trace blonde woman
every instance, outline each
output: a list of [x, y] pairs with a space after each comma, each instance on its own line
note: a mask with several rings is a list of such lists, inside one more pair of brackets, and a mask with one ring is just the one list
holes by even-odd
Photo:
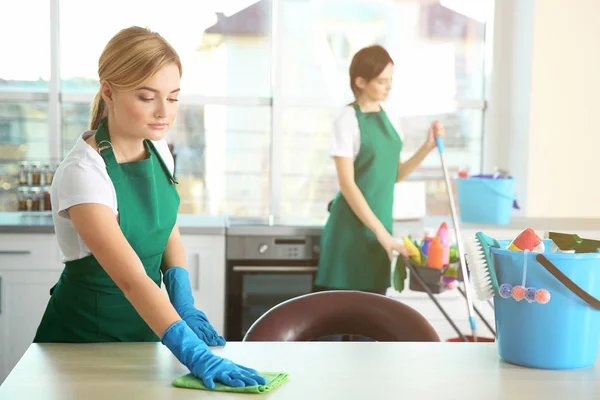
[[[176, 51], [158, 34], [139, 27], [131, 27], [118, 32], [108, 43], [99, 59], [100, 90], [94, 101], [89, 130], [83, 133], [57, 170], [51, 191], [52, 211], [56, 234], [66, 265], [57, 284], [52, 288], [50, 300], [33, 342], [144, 342], [161, 341], [185, 365], [211, 389], [217, 381], [230, 386], [248, 386], [266, 383], [255, 370], [241, 366], [212, 354], [208, 346], [226, 344], [208, 321], [205, 314], [194, 307], [184, 251], [177, 222], [179, 199], [173, 175], [174, 163], [164, 137], [177, 115], [182, 66]], [[161, 292], [161, 274], [170, 298]]]

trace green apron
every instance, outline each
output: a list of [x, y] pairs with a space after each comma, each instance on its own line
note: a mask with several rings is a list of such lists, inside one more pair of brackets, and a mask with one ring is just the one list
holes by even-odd
[[[342, 194], [338, 192], [331, 205], [330, 213], [322, 233], [319, 265], [314, 285], [335, 289], [368, 290], [384, 290], [390, 286], [390, 278], [391, 264], [384, 249], [377, 240], [376, 236], [365, 226], [353, 212]], [[359, 106], [354, 104], [360, 132], [360, 149], [354, 161], [355, 182], [372, 210], [388, 231], [392, 234], [393, 220], [392, 212], [394, 197], [394, 186], [396, 182], [402, 141], [384, 111], [365, 113], [361, 112]]]
[[[93, 255], [67, 262], [58, 282], [50, 291], [51, 297], [33, 342], [134, 342], [159, 341], [158, 337], [148, 326]], [[166, 244], [177, 219], [179, 196], [175, 187], [175, 180], [151, 141], [143, 141], [150, 156], [140, 161], [119, 164], [113, 152], [106, 119], [99, 125], [95, 138], [100, 147], [109, 146], [101, 151], [109, 175], [115, 188], [119, 212], [119, 225], [125, 237], [141, 260], [148, 276], [160, 287], [161, 283], [161, 263]]]

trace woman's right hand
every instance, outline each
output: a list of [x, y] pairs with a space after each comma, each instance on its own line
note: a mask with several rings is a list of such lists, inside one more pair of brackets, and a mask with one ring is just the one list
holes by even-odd
[[202, 380], [205, 386], [209, 389], [215, 389], [215, 380], [228, 386], [239, 387], [262, 385], [266, 384], [266, 380], [258, 374], [255, 370], [236, 364], [229, 360], [217, 356], [213, 354], [205, 343], [199, 339], [196, 335], [183, 320], [179, 320], [169, 327], [165, 332], [162, 338], [162, 343], [166, 345], [182, 364], [186, 366], [193, 375]]
[[382, 246], [386, 252], [391, 263], [393, 261], [394, 251], [396, 251], [405, 257], [409, 256], [408, 252], [405, 246], [400, 243], [393, 238], [393, 236], [386, 231], [383, 235], [377, 237], [379, 242]]

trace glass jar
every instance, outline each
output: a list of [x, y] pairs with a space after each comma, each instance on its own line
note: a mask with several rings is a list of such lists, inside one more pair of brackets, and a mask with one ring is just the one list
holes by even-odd
[[40, 209], [41, 201], [41, 197], [39, 192], [35, 191], [30, 193], [32, 194], [32, 202], [31, 211], [39, 211]]
[[51, 200], [50, 191], [46, 190], [44, 193], [44, 210], [47, 211], [51, 211]]
[[32, 168], [32, 173], [31, 171], [32, 179], [32, 185], [37, 186], [41, 185], [41, 172], [40, 168], [36, 165], [35, 164]]
[[46, 165], [45, 170], [45, 185], [51, 185], [54, 177], [54, 171], [50, 165]]
[[28, 180], [29, 168], [27, 164], [26, 163], [22, 163], [20, 164], [19, 173], [19, 185], [23, 185], [23, 186], [28, 184]]
[[24, 192], [19, 191], [17, 195], [18, 201], [18, 211], [27, 211], [28, 207], [27, 200], [27, 194]]
[[32, 211], [33, 205], [33, 192], [26, 192], [24, 193], [26, 204], [26, 211]]

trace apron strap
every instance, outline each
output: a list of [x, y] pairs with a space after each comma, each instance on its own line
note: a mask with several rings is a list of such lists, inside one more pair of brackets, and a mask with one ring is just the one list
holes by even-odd
[[[96, 132], [95, 137], [100, 154], [106, 163], [107, 169], [109, 171], [114, 167], [118, 165], [113, 149], [108, 130], [108, 126], [107, 117], [101, 120]], [[172, 183], [179, 184], [166, 165], [162, 157], [154, 145], [151, 140], [144, 140], [144, 143], [149, 152], [151, 152], [156, 155], [164, 171]]]
[[377, 114], [378, 120], [379, 123], [382, 128], [388, 137], [392, 138], [399, 137], [400, 137], [396, 131], [387, 114], [383, 109], [382, 112]]
[[107, 118], [103, 118], [100, 122], [98, 127], [96, 131], [95, 138], [100, 154], [104, 160], [108, 169], [118, 165], [112, 146], [108, 129], [108, 123]]
[[167, 175], [171, 182], [171, 183], [175, 184], [179, 184], [179, 183], [175, 178], [167, 166], [162, 157], [156, 148], [153, 142], [149, 140], [144, 140], [145, 144], [148, 146], [149, 150], [153, 152], [157, 157], [164, 171]]
[[[369, 114], [363, 113], [360, 109], [359, 105], [355, 102], [351, 104], [354, 108], [357, 119], [364, 116], [374, 118], [378, 121], [377, 122], [384, 133], [384, 134], [393, 139], [394, 132], [390, 132], [391, 128], [387, 125], [389, 124], [391, 127], [391, 123], [387, 117], [387, 115], [381, 106], [380, 107], [381, 111], [373, 114]], [[359, 123], [359, 130], [360, 128], [360, 121]]]

